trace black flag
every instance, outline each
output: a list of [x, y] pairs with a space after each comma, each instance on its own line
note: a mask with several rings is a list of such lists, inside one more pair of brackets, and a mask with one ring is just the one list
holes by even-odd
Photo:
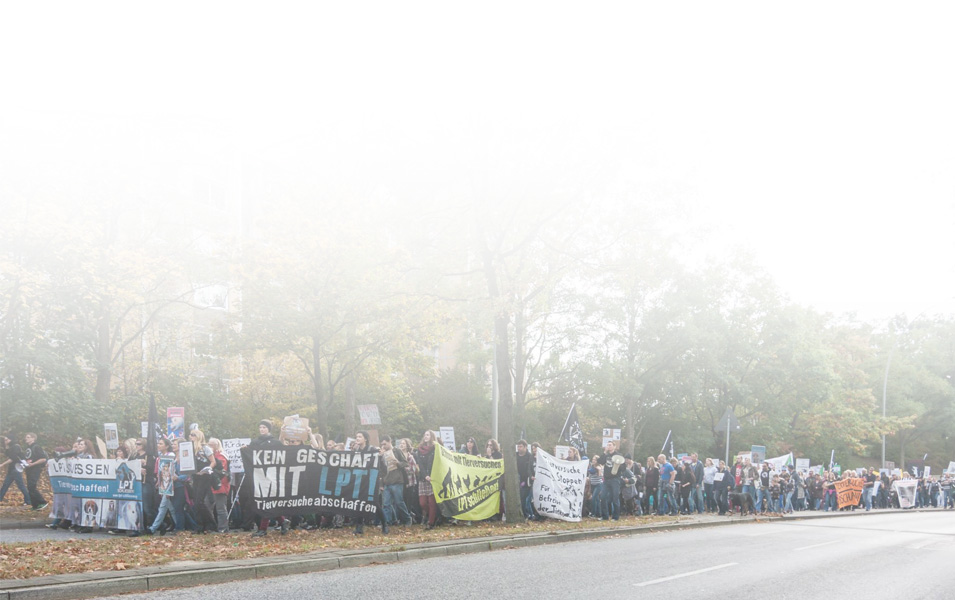
[[569, 413], [563, 429], [560, 435], [560, 441], [563, 441], [576, 448], [581, 455], [584, 453], [584, 446], [582, 433], [578, 417], [576, 411], [575, 404], [573, 404]]
[[153, 469], [158, 453], [156, 432], [159, 427], [159, 420], [154, 395], [150, 393], [150, 402], [148, 416], [147, 436], [145, 441], [146, 445], [147, 465], [146, 472], [147, 482], [152, 483], [154, 476]]

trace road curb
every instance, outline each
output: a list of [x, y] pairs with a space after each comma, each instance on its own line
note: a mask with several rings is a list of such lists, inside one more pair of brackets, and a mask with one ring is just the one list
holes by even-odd
[[[197, 565], [149, 567], [120, 573], [98, 572], [62, 575], [0, 582], [0, 600], [77, 600], [113, 594], [141, 593], [161, 589], [182, 588], [236, 581], [266, 578], [380, 564], [394, 563], [475, 553], [598, 539], [616, 536], [628, 536], [679, 530], [767, 522], [806, 521], [864, 515], [868, 513], [856, 511], [806, 515], [729, 518], [722, 520], [659, 524], [647, 524], [573, 531], [560, 531], [474, 538], [437, 543], [348, 551], [332, 550], [319, 555], [299, 555], [279, 556], [263, 559], [245, 559]], [[880, 510], [878, 514], [886, 514], [888, 510]]]

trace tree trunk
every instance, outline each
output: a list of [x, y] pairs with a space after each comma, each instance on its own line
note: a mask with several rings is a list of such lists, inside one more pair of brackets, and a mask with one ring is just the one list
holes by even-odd
[[344, 424], [346, 432], [352, 432], [357, 431], [358, 427], [356, 423], [355, 416], [357, 410], [356, 406], [355, 389], [354, 377], [350, 376], [346, 379], [345, 386], [345, 404], [346, 402]]
[[525, 344], [526, 328], [523, 310], [523, 306], [519, 306], [515, 314], [515, 332], [513, 370], [514, 374], [513, 387], [515, 395], [514, 410], [515, 423], [524, 428], [524, 410], [526, 401], [525, 382], [526, 371], [525, 352]]
[[96, 358], [97, 378], [95, 392], [95, 397], [98, 405], [103, 406], [108, 405], [110, 392], [111, 376], [111, 357], [109, 311], [105, 303], [101, 303], [100, 308], [99, 321], [97, 325], [97, 335]]
[[499, 441], [504, 459], [504, 476], [505, 512], [508, 524], [519, 524], [525, 521], [521, 508], [519, 479], [517, 469], [515, 449], [516, 441], [514, 432], [512, 383], [509, 366], [508, 319], [506, 314], [500, 314], [495, 319], [495, 332], [498, 356], [499, 416], [500, 420]]
[[495, 306], [494, 331], [498, 377], [499, 419], [499, 441], [504, 461], [504, 474], [502, 478], [506, 517], [509, 524], [519, 524], [525, 521], [521, 509], [519, 479], [517, 471], [515, 450], [516, 442], [514, 433], [512, 380], [510, 371], [509, 324], [509, 316], [505, 305], [501, 301], [501, 295], [492, 253], [486, 246], [482, 251], [483, 266], [488, 288], [488, 296], [492, 303], [501, 305]]
[[625, 434], [625, 438], [627, 441], [625, 453], [633, 454], [635, 449], [636, 435], [636, 399], [631, 393], [626, 397], [626, 413], [625, 417], [626, 421]]
[[330, 439], [328, 427], [328, 404], [325, 398], [325, 393], [322, 381], [322, 374], [320, 356], [321, 346], [317, 337], [313, 337], [312, 360], [312, 365], [313, 383], [316, 402], [316, 416], [318, 423], [318, 429], [322, 436], [326, 441]]

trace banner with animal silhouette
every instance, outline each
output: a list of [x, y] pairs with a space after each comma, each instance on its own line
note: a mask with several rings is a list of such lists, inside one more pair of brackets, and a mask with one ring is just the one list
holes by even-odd
[[141, 460], [93, 459], [66, 458], [46, 462], [53, 492], [53, 502], [50, 517], [68, 519], [76, 526], [127, 529], [139, 529], [142, 521], [142, 465]]
[[431, 482], [437, 505], [445, 517], [461, 520], [483, 520], [493, 516], [499, 512], [504, 467], [502, 459], [495, 460], [472, 455], [453, 452], [441, 446], [436, 446], [438, 452], [435, 456], [431, 473]]
[[588, 461], [568, 461], [558, 459], [539, 448], [536, 455], [536, 467], [532, 499], [535, 510], [541, 515], [561, 520], [577, 522], [581, 520]]
[[317, 513], [361, 517], [376, 515], [381, 501], [378, 483], [380, 455], [376, 452], [323, 451], [301, 446], [288, 446], [279, 448], [257, 449], [248, 453], [244, 468], [248, 482], [250, 476], [256, 511], [267, 517], [288, 516]]

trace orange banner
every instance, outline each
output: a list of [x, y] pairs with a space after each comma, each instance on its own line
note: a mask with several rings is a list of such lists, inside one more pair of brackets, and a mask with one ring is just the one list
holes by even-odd
[[837, 493], [838, 506], [840, 509], [847, 507], [857, 506], [861, 499], [864, 480], [860, 478], [845, 479], [837, 480], [834, 485]]

